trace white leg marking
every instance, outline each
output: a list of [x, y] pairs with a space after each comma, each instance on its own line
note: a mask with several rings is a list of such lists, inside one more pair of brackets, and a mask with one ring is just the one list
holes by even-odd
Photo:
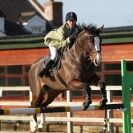
[[38, 126], [38, 128], [43, 128], [44, 127], [46, 122], [45, 115], [46, 114], [42, 113], [41, 112], [40, 119], [41, 120]]

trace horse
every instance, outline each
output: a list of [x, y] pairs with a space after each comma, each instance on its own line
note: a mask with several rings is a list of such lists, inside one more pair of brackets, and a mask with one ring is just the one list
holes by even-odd
[[[105, 82], [101, 80], [99, 76], [95, 73], [95, 67], [100, 65], [102, 61], [101, 52], [101, 41], [100, 34], [103, 28], [103, 26], [99, 28], [98, 28], [94, 25], [89, 24], [91, 25], [86, 26], [86, 25], [79, 26], [79, 33], [76, 38], [73, 44], [66, 48], [62, 54], [60, 58], [61, 62], [60, 68], [58, 70], [56, 69], [50, 70], [48, 75], [45, 75], [41, 78], [40, 79], [39, 74], [44, 62], [44, 57], [42, 57], [38, 59], [32, 64], [30, 69], [29, 72], [29, 82], [32, 95], [31, 107], [46, 107], [51, 103], [52, 103], [57, 96], [65, 90], [77, 90], [82, 89], [85, 93], [85, 100], [82, 105], [82, 110], [86, 110], [92, 102], [91, 97], [91, 90], [90, 85], [94, 85], [99, 86], [101, 91], [102, 97], [100, 102], [101, 106], [105, 106], [107, 101], [106, 94], [106, 86]], [[38, 127], [37, 120], [37, 114], [34, 114], [33, 117], [32, 123], [31, 132], [36, 132], [36, 131]]]

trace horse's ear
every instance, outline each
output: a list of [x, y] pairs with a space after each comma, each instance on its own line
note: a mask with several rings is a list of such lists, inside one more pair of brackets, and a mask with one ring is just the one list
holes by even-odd
[[99, 28], [98, 29], [99, 34], [101, 31], [102, 33], [102, 31], [104, 27], [104, 25], [102, 26]]

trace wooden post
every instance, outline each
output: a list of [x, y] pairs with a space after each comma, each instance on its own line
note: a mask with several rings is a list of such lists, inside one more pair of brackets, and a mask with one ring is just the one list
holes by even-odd
[[[73, 133], [73, 122], [68, 121], [67, 123], [67, 133]], [[68, 90], [66, 91], [67, 97], [67, 101], [68, 103], [72, 101], [70, 90]], [[72, 113], [73, 112], [67, 112], [67, 118], [68, 120], [73, 116]]]
[[[114, 133], [114, 123], [109, 123], [108, 121], [107, 127], [108, 131], [111, 131], [109, 132]], [[107, 91], [107, 98], [109, 103], [113, 102], [112, 101], [112, 91], [108, 90]], [[108, 119], [113, 118], [113, 110], [107, 110], [107, 117]]]

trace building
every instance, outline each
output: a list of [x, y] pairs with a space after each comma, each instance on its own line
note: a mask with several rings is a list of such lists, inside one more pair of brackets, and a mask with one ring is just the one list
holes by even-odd
[[[39, 57], [44, 55], [47, 53], [48, 49], [44, 49], [43, 42], [43, 38], [47, 32], [54, 28], [59, 27], [62, 23], [62, 2], [54, 2], [54, 0], [48, 0], [43, 4], [45, 5], [40, 5], [38, 1], [36, 0], [0, 0], [0, 40], [1, 44], [0, 47], [0, 52], [3, 57], [1, 57], [2, 62], [3, 62], [0, 66], [0, 86], [27, 86], [28, 84], [28, 80], [27, 76], [29, 68], [33, 61]], [[9, 95], [6, 93], [8, 97], [10, 94]], [[10, 59], [8, 58], [11, 57]]]
[[4, 31], [4, 20], [5, 22], [4, 18], [4, 14], [0, 9], [0, 37], [1, 37], [5, 36]]
[[103, 39], [102, 45], [102, 49], [103, 63], [101, 67], [101, 72], [100, 74], [101, 76], [105, 81], [108, 85], [121, 85], [121, 65], [120, 63], [121, 59], [125, 59], [129, 61], [128, 64], [128, 70], [129, 70], [133, 71], [133, 50], [132, 52], [133, 44], [133, 26], [128, 26], [124, 27], [108, 28], [104, 29], [104, 31], [102, 35]]
[[[61, 25], [62, 23], [62, 2], [55, 2], [52, 0], [46, 1], [44, 5], [45, 6], [40, 5], [38, 1], [36, 0], [1, 0], [0, 3], [0, 31], [6, 35], [8, 36], [32, 34], [36, 35], [40, 34], [44, 34], [48, 32], [50, 30]], [[58, 17], [57, 15], [58, 12]]]
[[[1, 59], [0, 64], [0, 86], [27, 86], [28, 84], [28, 71], [32, 63], [39, 57], [47, 55], [48, 51], [48, 48], [44, 46], [43, 41], [43, 36], [27, 35], [25, 36], [4, 37], [0, 39], [0, 55]], [[133, 28], [132, 26], [128, 26], [126, 27], [105, 28], [102, 34], [101, 33], [102, 39], [102, 53], [103, 61], [102, 65], [98, 68], [97, 72], [100, 76], [105, 81], [107, 85], [121, 85], [121, 72], [120, 63], [121, 59], [125, 59], [131, 61], [129, 62], [128, 63], [128, 69], [132, 71], [133, 71], [133, 50], [132, 52], [133, 46]], [[77, 92], [76, 95], [78, 96]]]

